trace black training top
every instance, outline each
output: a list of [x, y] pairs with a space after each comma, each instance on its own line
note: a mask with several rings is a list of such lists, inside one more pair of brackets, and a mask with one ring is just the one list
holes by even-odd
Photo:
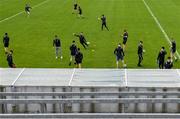
[[114, 54], [118, 57], [123, 57], [124, 56], [124, 52], [122, 48], [118, 46], [114, 51]]
[[144, 45], [140, 44], [138, 46], [138, 54], [142, 54], [143, 52], [143, 46]]
[[76, 55], [77, 51], [77, 46], [74, 44], [73, 43], [70, 47], [71, 55]]
[[123, 37], [124, 40], [127, 40], [128, 36], [128, 32], [124, 32]]
[[165, 50], [164, 51], [160, 51], [158, 55], [157, 60], [162, 61], [164, 61], [165, 57], [165, 56], [167, 53]]
[[106, 22], [106, 18], [107, 17], [103, 16], [101, 18], [103, 24], [107, 23]]
[[61, 44], [60, 39], [56, 38], [58, 39], [54, 39], [53, 42], [53, 46], [57, 47], [61, 47]]
[[3, 41], [4, 44], [9, 44], [9, 37], [8, 36], [4, 36]]

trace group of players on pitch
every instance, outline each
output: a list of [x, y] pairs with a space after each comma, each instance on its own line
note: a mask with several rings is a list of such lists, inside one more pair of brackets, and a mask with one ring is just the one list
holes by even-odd
[[[166, 68], [167, 69], [171, 69], [173, 66], [173, 60], [174, 58], [176, 62], [178, 60], [176, 56], [175, 57], [176, 49], [176, 43], [174, 39], [172, 37], [170, 52], [170, 56], [168, 57], [166, 63], [165, 61], [165, 57], [167, 53], [164, 46], [161, 48], [158, 54], [157, 61], [158, 64], [160, 69]], [[123, 39], [122, 46], [120, 42], [116, 48], [115, 47], [114, 53], [116, 57], [116, 63], [118, 69], [119, 67], [119, 62], [121, 61], [124, 68], [127, 67], [124, 61], [125, 51], [127, 41], [129, 36], [127, 30], [124, 30], [124, 32], [122, 35]], [[69, 66], [71, 66], [72, 62], [76, 65], [77, 68], [81, 68], [81, 66], [83, 58], [83, 54], [77, 46], [75, 41], [72, 41], [72, 43], [70, 46], [70, 59]], [[3, 41], [5, 52], [7, 55], [7, 60], [9, 67], [14, 68], [17, 66], [14, 64], [12, 54], [13, 54], [13, 50], [9, 50], [9, 43], [10, 39], [7, 32], [6, 34], [5, 32], [5, 36], [3, 37]], [[56, 60], [60, 56], [61, 59], [63, 59], [61, 47], [61, 41], [56, 34], [55, 37], [53, 41], [53, 46], [55, 49]], [[143, 47], [143, 41], [139, 41], [138, 48], [137, 47], [138, 62], [137, 66], [139, 67], [143, 66], [141, 64], [143, 60], [143, 54], [145, 51]], [[86, 49], [88, 48], [89, 44], [89, 42], [87, 42], [83, 33], [84, 32], [78, 33], [80, 34], [73, 33], [74, 36], [79, 38], [79, 41], [82, 46]], [[83, 18], [82, 11], [81, 7], [76, 3], [74, 3], [74, 5], [73, 14], [77, 13], [79, 17]], [[101, 20], [101, 30], [104, 30], [104, 26], [109, 32], [109, 28], [107, 26], [106, 19], [105, 15], [102, 15], [100, 19], [99, 17], [98, 20]], [[29, 6], [31, 5], [26, 4], [25, 9], [25, 11], [29, 17], [30, 14], [30, 10], [33, 9]]]

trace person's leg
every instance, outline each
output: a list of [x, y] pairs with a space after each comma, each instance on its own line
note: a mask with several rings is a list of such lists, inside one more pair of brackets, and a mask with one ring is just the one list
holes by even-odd
[[161, 69], [161, 62], [159, 60], [159, 69]]
[[86, 50], [86, 47], [84, 43], [82, 41], [81, 43]]
[[70, 67], [73, 59], [73, 56], [71, 54], [70, 59], [69, 65]]
[[63, 58], [62, 53], [62, 49], [63, 48], [59, 47], [59, 53], [61, 60]]
[[87, 42], [84, 42], [84, 43], [88, 48], [88, 46]]
[[103, 30], [104, 24], [101, 25], [101, 30]]
[[124, 43], [123, 45], [123, 51], [125, 51], [125, 49], [126, 45]]
[[4, 47], [5, 53], [8, 53], [8, 47]]
[[56, 59], [58, 58], [58, 47], [55, 47], [55, 51]]
[[105, 27], [109, 32], [109, 30], [106, 24], [105, 23]]
[[162, 63], [162, 69], [164, 69], [164, 60]]
[[138, 66], [140, 66], [141, 60], [140, 54], [138, 54]]
[[81, 68], [81, 63], [77, 64], [79, 65], [78, 68]]
[[119, 61], [116, 61], [116, 67], [119, 68]]
[[122, 67], [126, 67], [124, 65], [124, 60], [122, 58]]

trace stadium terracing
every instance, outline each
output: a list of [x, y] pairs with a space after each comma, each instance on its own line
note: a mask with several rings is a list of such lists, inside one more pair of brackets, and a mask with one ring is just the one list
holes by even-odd
[[25, 69], [8, 69], [4, 68], [0, 70], [0, 118], [180, 118], [180, 92], [179, 94], [180, 86], [180, 70], [178, 69], [167, 70], [143, 69], [33, 69], [29, 68]]

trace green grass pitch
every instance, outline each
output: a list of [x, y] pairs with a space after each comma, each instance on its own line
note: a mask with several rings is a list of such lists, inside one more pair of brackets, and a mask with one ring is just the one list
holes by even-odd
[[[75, 40], [82, 51], [84, 55], [82, 68], [116, 68], [114, 53], [113, 52], [118, 43], [122, 43], [122, 37], [120, 37], [124, 29], [127, 29], [129, 33], [129, 37], [125, 54], [125, 60], [128, 68], [137, 68], [137, 47], [139, 40], [143, 40], [146, 53], [144, 54], [143, 67], [141, 68], [157, 68], [156, 60], [158, 52], [163, 45], [168, 52], [168, 57], [170, 50], [169, 51], [170, 46], [153, 18], [148, 11], [142, 0], [78, 0], [78, 2], [82, 8], [85, 19], [78, 19], [75, 14], [72, 14], [73, 4], [73, 0], [49, 0], [45, 3], [38, 6], [32, 9], [30, 17], [28, 18], [25, 13], [20, 14], [6, 21], [1, 21], [4, 19], [12, 16], [24, 10], [25, 3], [30, 3], [32, 7], [41, 3], [46, 0], [0, 0], [0, 24], [0, 33], [1, 41], [5, 32], [8, 32], [10, 37], [10, 48], [14, 50], [14, 61], [17, 67], [26, 67], [35, 68], [39, 67], [44, 68], [70, 68], [68, 66], [70, 54], [69, 47], [72, 41]], [[176, 39], [178, 53], [180, 51], [180, 28], [180, 0], [145, 0], [150, 8], [161, 24], [168, 36]], [[61, 37], [63, 56], [63, 60], [56, 60], [54, 50], [52, 43], [55, 34]], [[90, 47], [86, 50], [79, 44], [79, 40], [71, 34], [83, 31], [85, 36], [90, 43]], [[2, 41], [0, 43], [0, 67], [8, 67]], [[101, 24], [98, 18], [103, 14], [105, 14], [110, 31], [100, 31]], [[174, 62], [174, 68], [180, 68], [180, 62]], [[95, 52], [91, 52], [94, 48]]]

